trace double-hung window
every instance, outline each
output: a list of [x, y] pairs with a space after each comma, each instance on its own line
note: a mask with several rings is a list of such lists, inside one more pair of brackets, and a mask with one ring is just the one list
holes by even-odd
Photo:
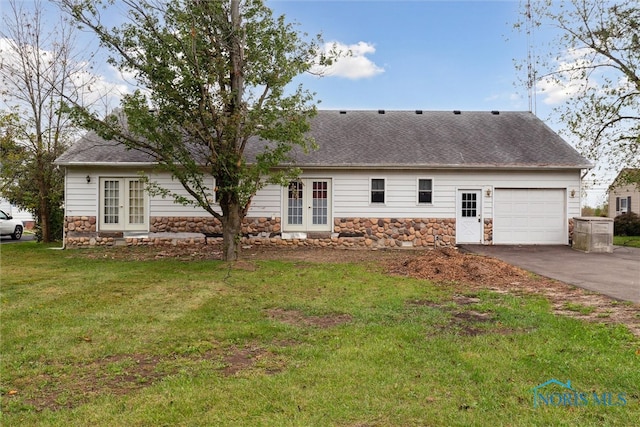
[[418, 179], [418, 204], [431, 204], [432, 202], [433, 184], [432, 179]]
[[616, 197], [616, 215], [624, 214], [630, 211], [631, 211], [631, 196], [627, 196], [629, 197]]
[[371, 203], [385, 203], [385, 179], [377, 178], [372, 178], [371, 181], [371, 200], [370, 198]]

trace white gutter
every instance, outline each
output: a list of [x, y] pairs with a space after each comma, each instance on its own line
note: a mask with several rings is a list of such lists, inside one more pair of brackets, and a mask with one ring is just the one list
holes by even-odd
[[156, 166], [160, 163], [154, 162], [119, 162], [116, 161], [112, 162], [71, 162], [57, 163], [58, 165], [67, 167], [72, 166], [78, 166], [89, 167], [93, 166], [110, 167], [121, 167], [144, 166]]
[[467, 165], [409, 165], [405, 164], [389, 165], [372, 164], [370, 165], [354, 164], [332, 165], [313, 164], [301, 165], [295, 164], [275, 168], [293, 167], [297, 167], [301, 169], [321, 169], [342, 170], [340, 169], [359, 170], [379, 169], [388, 170], [422, 170], [426, 169], [435, 170], [458, 170], [462, 169], [469, 170], [483, 170], [489, 168], [493, 170], [561, 170], [590, 169], [594, 167], [593, 165], [504, 165], [487, 164]]

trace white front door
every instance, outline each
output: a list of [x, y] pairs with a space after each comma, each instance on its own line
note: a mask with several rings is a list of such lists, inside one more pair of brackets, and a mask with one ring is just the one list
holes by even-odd
[[135, 231], [146, 231], [148, 227], [147, 200], [143, 182], [137, 178], [100, 178], [100, 230]]
[[456, 243], [482, 243], [483, 225], [481, 215], [481, 190], [458, 190], [456, 224]]
[[331, 231], [331, 179], [321, 179], [305, 178], [291, 182], [285, 190], [286, 199], [285, 202], [284, 231]]

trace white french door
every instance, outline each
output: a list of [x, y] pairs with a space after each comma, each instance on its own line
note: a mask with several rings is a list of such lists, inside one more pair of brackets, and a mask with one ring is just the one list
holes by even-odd
[[331, 230], [331, 179], [321, 179], [305, 178], [291, 182], [285, 190], [284, 223], [284, 231], [326, 231]]
[[108, 231], [110, 230], [125, 231], [146, 231], [148, 228], [148, 204], [143, 182], [137, 178], [100, 178], [100, 229]]

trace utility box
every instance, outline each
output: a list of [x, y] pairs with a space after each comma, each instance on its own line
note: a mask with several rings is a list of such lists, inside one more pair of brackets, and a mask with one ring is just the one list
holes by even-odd
[[613, 253], [613, 231], [614, 221], [612, 218], [600, 217], [574, 217], [574, 224], [572, 248], [589, 253]]

